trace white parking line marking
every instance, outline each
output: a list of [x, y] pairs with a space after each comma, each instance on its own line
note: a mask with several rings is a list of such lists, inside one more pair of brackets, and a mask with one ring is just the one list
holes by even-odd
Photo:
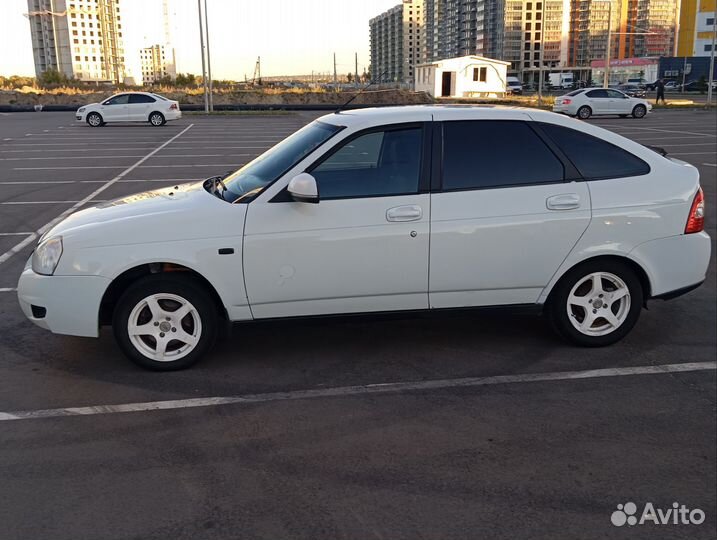
[[[34, 184], [67, 184], [76, 183], [76, 181], [71, 181], [0, 181], [0, 185], [13, 185]], [[104, 182], [103, 180], [96, 182]]]
[[129, 167], [124, 170], [112, 179], [101, 186], [80, 201], [64, 211], [58, 216], [43, 226], [24, 240], [16, 245], [8, 251], [0, 255], [0, 265], [6, 261], [26, 247], [42, 234], [75, 210], [87, 202], [93, 199], [99, 194], [113, 185], [169, 144], [188, 131], [195, 124], [191, 124], [170, 139], [166, 141]]
[[[17, 167], [12, 169], [18, 171], [39, 170], [67, 170], [90, 169], [114, 169], [126, 167], [124, 165], [111, 165], [109, 166], [70, 166], [48, 167]], [[137, 168], [166, 168], [205, 167], [239, 167], [243, 164], [235, 164], [180, 164], [158, 165], [143, 165]]]
[[94, 203], [101, 202], [107, 202], [103, 200], [94, 199], [91, 201], [71, 200], [37, 201], [12, 201], [0, 202], [0, 205], [16, 205], [39, 204], [68, 204], [90, 202]]
[[190, 408], [235, 404], [243, 404], [321, 398], [333, 398], [350, 396], [419, 391], [453, 388], [465, 388], [492, 385], [587, 379], [611, 377], [645, 375], [699, 371], [711, 371], [717, 369], [717, 361], [705, 362], [612, 368], [578, 371], [536, 373], [517, 375], [506, 375], [412, 382], [385, 383], [340, 387], [254, 394], [133, 403], [113, 405], [100, 405], [94, 406], [0, 412], [0, 421], [37, 419], [42, 418], [123, 413]]
[[688, 131], [672, 130], [663, 129], [655, 128], [650, 128], [646, 127], [642, 128], [638, 127], [634, 127], [633, 129], [645, 130], [653, 132], [673, 133], [694, 135], [698, 136], [702, 136], [717, 137], [717, 135], [709, 133], [693, 132]]
[[24, 236], [34, 234], [31, 232], [11, 232], [7, 233], [0, 233], [0, 236]]
[[[34, 156], [26, 157], [20, 157], [0, 158], [0, 161], [16, 161], [39, 160], [50, 160], [73, 159], [81, 160], [84, 159], [114, 159], [137, 158], [144, 156], [142, 155], [120, 155], [98, 156], [46, 156], [38, 157]], [[157, 155], [153, 158], [187, 158], [210, 157], [225, 157], [227, 154], [207, 154], [185, 155]]]
[[710, 151], [712, 152], [686, 152], [688, 153], [682, 152], [669, 152], [670, 155], [684, 155], [682, 156], [691, 155], [712, 155], [716, 153], [715, 151]]
[[7, 292], [15, 292], [18, 290], [15, 288], [0, 288], [0, 293]]
[[713, 167], [717, 167], [717, 164], [709, 163], [704, 163], [701, 165]]

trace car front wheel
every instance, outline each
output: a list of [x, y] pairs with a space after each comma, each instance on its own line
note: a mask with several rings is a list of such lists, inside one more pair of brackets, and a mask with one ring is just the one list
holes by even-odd
[[613, 344], [627, 335], [638, 320], [643, 302], [643, 291], [641, 283], [634, 271], [627, 264], [613, 260], [585, 262], [568, 272], [556, 286], [550, 298], [547, 308], [552, 325], [559, 334], [567, 340], [578, 345], [590, 347], [598, 347]]
[[193, 279], [157, 274], [141, 279], [130, 286], [120, 299], [114, 311], [113, 328], [116, 339], [124, 353], [137, 364], [145, 368], [158, 371], [167, 371], [187, 368], [199, 360], [211, 347], [215, 341], [217, 326], [217, 310], [211, 297], [200, 283]]
[[103, 125], [104, 124], [102, 116], [98, 113], [93, 112], [88, 115], [86, 119], [87, 123], [92, 127], [99, 127]]
[[645, 106], [643, 105], [638, 105], [633, 108], [632, 116], [635, 118], [642, 118], [647, 114], [647, 110]]

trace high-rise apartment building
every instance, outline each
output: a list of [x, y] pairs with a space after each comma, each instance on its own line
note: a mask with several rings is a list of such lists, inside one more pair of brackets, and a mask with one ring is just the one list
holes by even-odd
[[710, 56], [712, 52], [712, 40], [715, 22], [717, 1], [713, 0], [682, 0], [680, 15], [677, 51], [677, 56]]
[[569, 51], [569, 64], [576, 66], [587, 66], [593, 60], [600, 60], [606, 58], [608, 34], [610, 32], [610, 59], [620, 59], [636, 57], [674, 56], [675, 49], [679, 0], [571, 0]]
[[152, 46], [140, 49], [140, 59], [142, 78], [143, 84], [154, 83], [166, 77], [174, 79], [176, 76], [174, 57], [174, 49], [167, 50], [163, 45], [156, 44]]
[[27, 0], [35, 66], [37, 77], [49, 69], [54, 69], [70, 77], [85, 81], [107, 81], [115, 83], [122, 82], [125, 74], [121, 16], [119, 0]]
[[373, 80], [389, 81], [412, 82], [415, 75], [415, 66], [425, 61], [425, 32], [424, 17], [425, 13], [424, 0], [404, 0], [401, 4], [369, 20], [372, 76]]

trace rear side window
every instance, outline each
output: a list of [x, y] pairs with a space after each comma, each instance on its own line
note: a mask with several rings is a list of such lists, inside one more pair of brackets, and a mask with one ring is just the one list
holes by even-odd
[[477, 120], [475, 121], [452, 121], [443, 123], [443, 190], [458, 190], [492, 188], [521, 185], [559, 182], [564, 180], [564, 168], [562, 163], [531, 128], [523, 121], [501, 121]]
[[644, 175], [650, 172], [649, 165], [636, 156], [608, 142], [580, 131], [553, 124], [541, 123], [540, 126], [565, 154], [575, 166], [583, 177], [587, 179], [602, 179]]
[[151, 103], [155, 103], [155, 99], [147, 95], [141, 94], [131, 94], [129, 100], [129, 104]]

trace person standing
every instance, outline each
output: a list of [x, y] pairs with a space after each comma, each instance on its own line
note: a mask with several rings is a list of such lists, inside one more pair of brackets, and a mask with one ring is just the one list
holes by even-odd
[[657, 91], [655, 104], [656, 104], [660, 103], [659, 102], [661, 98], [664, 105], [666, 103], [665, 98], [665, 85], [663, 79], [659, 79], [655, 85], [656, 91], [656, 93]]

